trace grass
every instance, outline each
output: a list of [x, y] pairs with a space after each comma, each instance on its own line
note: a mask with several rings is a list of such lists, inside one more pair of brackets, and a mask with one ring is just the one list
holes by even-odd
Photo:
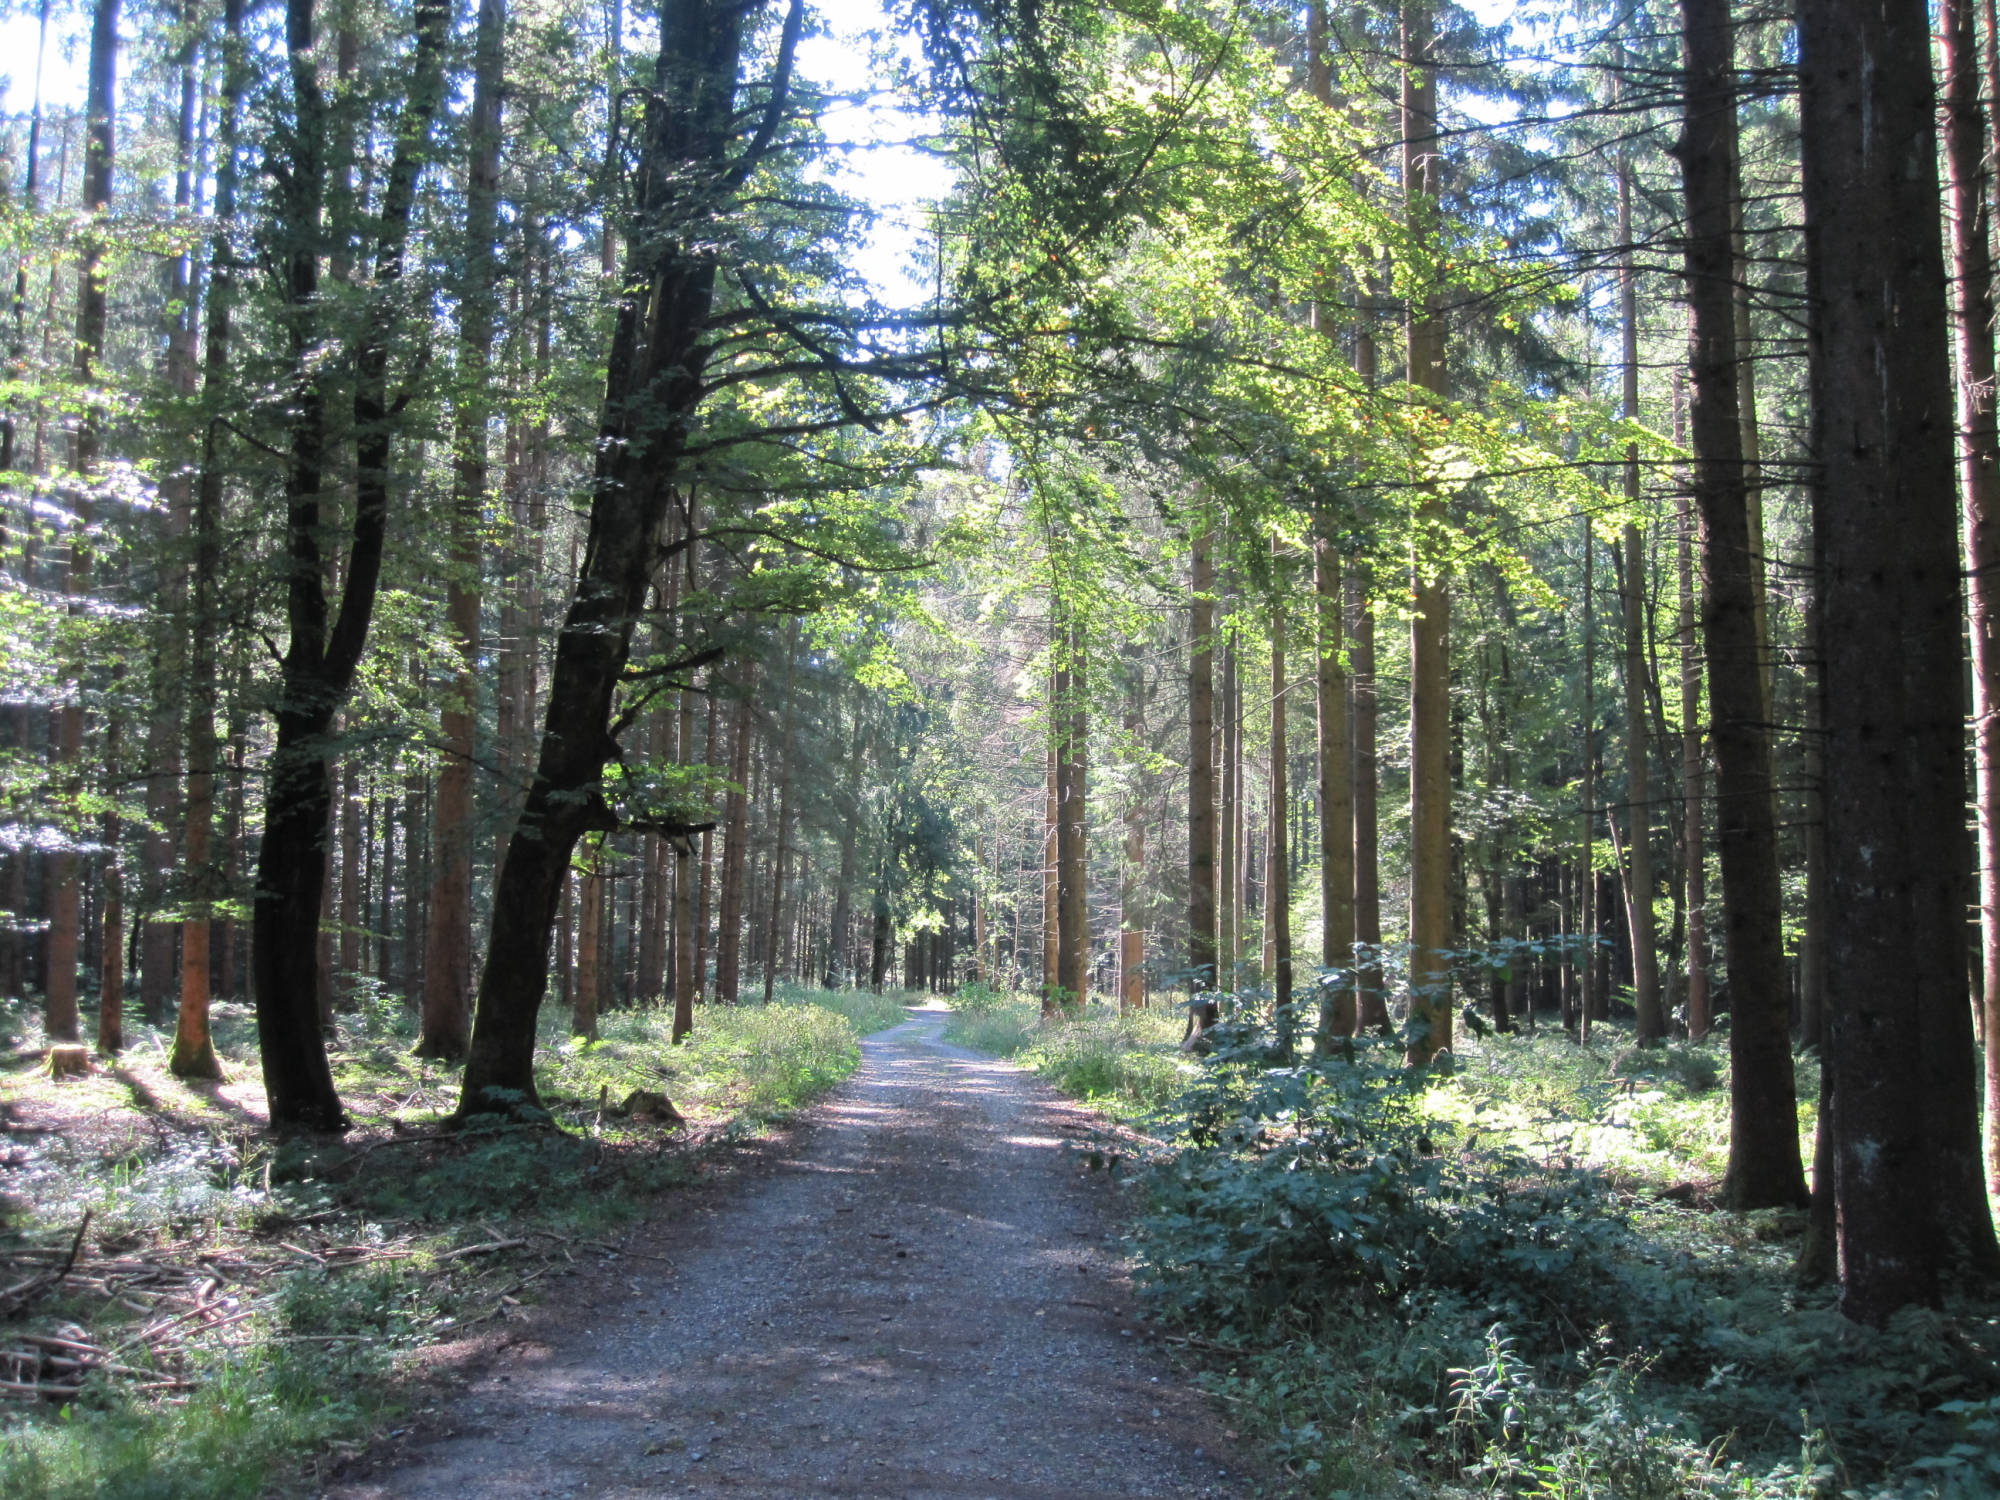
[[[165, 1073], [166, 1034], [136, 1025], [126, 1054], [85, 1078], [55, 1084], [35, 1071], [41, 1045], [36, 1015], [0, 1007], [0, 1120], [15, 1130], [0, 1215], [0, 1258], [64, 1248], [88, 1211], [87, 1249], [74, 1281], [113, 1258], [164, 1268], [145, 1288], [223, 1267], [215, 1296], [234, 1299], [212, 1334], [196, 1320], [118, 1356], [183, 1384], [149, 1393], [93, 1375], [74, 1398], [0, 1407], [0, 1492], [14, 1500], [217, 1500], [288, 1491], [320, 1478], [410, 1412], [417, 1390], [400, 1377], [414, 1351], [512, 1317], [512, 1306], [568, 1272], [573, 1253], [607, 1253], [593, 1238], [653, 1212], [660, 1196], [703, 1173], [716, 1145], [748, 1136], [824, 1094], [858, 1065], [860, 1036], [906, 1018], [899, 997], [781, 987], [772, 1006], [704, 1007], [687, 1045], [670, 1047], [663, 1011], [615, 1011], [602, 1016], [596, 1043], [571, 1039], [556, 1009], [544, 1009], [538, 1085], [556, 1125], [434, 1135], [456, 1098], [456, 1071], [411, 1056], [415, 1020], [399, 998], [369, 987], [340, 1019], [332, 1061], [356, 1128], [344, 1142], [275, 1142], [263, 1133], [252, 1020], [243, 1006], [217, 1006], [216, 1039], [230, 1082], [190, 1086]], [[69, 1336], [109, 1348], [180, 1304], [141, 1308], [145, 1289], [111, 1301], [98, 1283], [60, 1286], [33, 1306], [17, 1333]], [[599, 1112], [640, 1088], [666, 1093], [688, 1122], [681, 1131]]]
[[1197, 1069], [1179, 1048], [1183, 1019], [1171, 1006], [1154, 1005], [1120, 1015], [1116, 1008], [1093, 999], [1080, 1010], [1044, 1021], [1038, 1001], [968, 985], [955, 997], [945, 1036], [953, 1044], [1016, 1060], [1066, 1094], [1089, 1103], [1128, 1123], [1139, 1123], [1174, 1099]]

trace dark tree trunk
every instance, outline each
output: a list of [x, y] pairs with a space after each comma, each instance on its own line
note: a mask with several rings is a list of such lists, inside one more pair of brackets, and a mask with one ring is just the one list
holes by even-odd
[[1738, 191], [1733, 150], [1735, 98], [1731, 22], [1727, 0], [1684, 0], [1685, 123], [1678, 149], [1686, 192], [1686, 276], [1692, 323], [1694, 489], [1702, 529], [1703, 616], [1717, 785], [1718, 839], [1723, 878], [1725, 953], [1731, 988], [1732, 1122], [1725, 1198], [1739, 1209], [1803, 1204], [1807, 1195], [1799, 1156], [1782, 933], [1769, 740], [1763, 693], [1738, 397], [1731, 214]]
[[1929, 14], [1922, 0], [1833, 0], [1800, 8], [1803, 151], [1815, 457], [1820, 465], [1814, 512], [1821, 609], [1828, 898], [1840, 917], [1829, 937], [1826, 1002], [1834, 1091], [1832, 1151], [1843, 1311], [1876, 1324], [1901, 1305], [1936, 1301], [1942, 1261], [1953, 1252], [1991, 1263], [1994, 1244], [1977, 1163], [1977, 1107], [1963, 937], [1965, 902], [1962, 645], [1945, 268], [1939, 229]]
[[325, 752], [333, 719], [350, 688], [366, 641], [381, 566], [390, 491], [390, 450], [396, 418], [389, 393], [389, 355], [396, 338], [390, 294], [401, 275], [418, 180], [428, 160], [431, 121], [439, 104], [451, 8], [440, 0], [424, 0], [417, 9], [409, 89], [381, 202], [375, 249], [376, 295], [354, 349], [355, 497], [352, 537], [338, 612], [329, 624], [321, 543], [321, 495], [329, 457], [325, 394], [322, 387], [319, 271], [325, 191], [328, 109], [319, 80], [312, 0], [289, 0], [287, 40], [295, 113], [282, 204], [285, 315], [293, 373], [293, 431], [286, 476], [289, 640], [282, 667], [253, 910], [252, 968], [261, 1057], [273, 1127], [342, 1130], [347, 1122], [332, 1082], [318, 1016], [320, 922], [328, 860], [325, 838], [331, 797]]
[[[618, 747], [611, 735], [613, 703], [654, 571], [662, 559], [664, 526], [696, 409], [704, 393], [702, 336], [712, 308], [718, 270], [706, 225], [770, 140], [729, 157], [740, 126], [735, 92], [741, 50], [756, 9], [717, 0], [700, 0], [664, 13], [657, 70], [637, 155], [633, 226], [609, 357], [588, 536], [578, 585], [559, 635], [539, 760], [495, 896], [492, 935], [481, 982], [459, 1116], [479, 1113], [516, 1097], [533, 1103], [535, 1022], [546, 983], [549, 939], [562, 867], [581, 833], [616, 822], [594, 789]], [[789, 13], [767, 117], [775, 121], [789, 90], [790, 63], [802, 19], [796, 4]]]

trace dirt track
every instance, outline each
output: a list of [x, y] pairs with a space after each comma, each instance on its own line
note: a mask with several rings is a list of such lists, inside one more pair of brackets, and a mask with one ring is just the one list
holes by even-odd
[[774, 1162], [631, 1242], [672, 1262], [624, 1258], [536, 1311], [446, 1410], [448, 1421], [368, 1476], [326, 1489], [329, 1500], [511, 1500], [515, 1497], [860, 1496], [900, 1500], [1235, 1496], [1252, 1494], [1207, 1403], [1187, 1389], [1135, 1316], [1118, 1244], [1116, 1191], [1064, 1143], [1090, 1136], [1096, 1122], [1015, 1067], [942, 1044], [943, 1013], [928, 1012], [866, 1041], [860, 1072], [812, 1114]]

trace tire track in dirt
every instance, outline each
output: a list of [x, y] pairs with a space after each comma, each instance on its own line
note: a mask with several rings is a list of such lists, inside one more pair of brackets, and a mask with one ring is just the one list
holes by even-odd
[[896, 1500], [1109, 1500], [1113, 1497], [1220, 1497], [1252, 1494], [1208, 1403], [1188, 1389], [1136, 1319], [1116, 1232], [1122, 1207], [1105, 1173], [1092, 1173], [1065, 1142], [1087, 1138], [1100, 1123], [1014, 1066], [943, 1044], [943, 1012], [925, 1012], [864, 1042], [859, 1072], [813, 1112], [767, 1172], [749, 1175], [702, 1213], [652, 1226], [642, 1244], [674, 1264], [626, 1259], [532, 1314], [521, 1342], [480, 1372], [451, 1405], [447, 1428], [420, 1438], [369, 1477], [325, 1489], [327, 1500], [859, 1496]]

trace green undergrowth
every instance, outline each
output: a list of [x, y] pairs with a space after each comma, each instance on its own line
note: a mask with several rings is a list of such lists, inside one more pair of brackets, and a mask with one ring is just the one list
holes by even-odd
[[[1242, 1017], [1217, 1032], [1218, 1048], [1153, 1123], [1166, 1145], [1147, 1173], [1148, 1206], [1136, 1231], [1141, 1275], [1158, 1310], [1207, 1354], [1207, 1384], [1305, 1495], [1770, 1500], [1963, 1500], [2000, 1493], [2000, 1303], [1959, 1301], [1941, 1313], [1911, 1311], [1880, 1332], [1840, 1318], [1829, 1291], [1795, 1285], [1803, 1214], [1719, 1212], [1711, 1199], [1727, 1148], [1726, 1048], [1680, 1045], [1641, 1053], [1613, 1026], [1585, 1050], [1559, 1032], [1465, 1040], [1448, 1078], [1407, 1071], [1397, 1042], [1369, 1039], [1327, 1060], [1279, 1058], [1268, 1028]], [[1818, 1074], [1807, 1058], [1800, 1066], [1802, 1130], [1810, 1130]]]
[[1120, 1015], [1116, 1008], [1095, 1000], [1045, 1020], [1038, 1001], [970, 984], [955, 993], [944, 1036], [953, 1044], [1016, 1060], [1065, 1093], [1129, 1122], [1142, 1121], [1167, 1104], [1186, 1084], [1195, 1067], [1178, 1049], [1184, 1019], [1175, 1008], [1155, 1005]]
[[[216, 1042], [230, 1081], [192, 1086], [165, 1073], [166, 1033], [137, 1025], [124, 1055], [83, 1079], [54, 1084], [35, 1070], [41, 1044], [32, 1014], [0, 1008], [0, 1125], [9, 1172], [0, 1177], [0, 1283], [13, 1283], [36, 1252], [66, 1248], [87, 1211], [90, 1219], [77, 1279], [117, 1258], [153, 1261], [182, 1277], [218, 1265], [229, 1317], [212, 1333], [163, 1341], [156, 1376], [183, 1383], [154, 1393], [93, 1377], [72, 1400], [10, 1399], [0, 1409], [0, 1494], [12, 1500], [205, 1500], [307, 1490], [422, 1399], [397, 1374], [416, 1350], [501, 1321], [585, 1258], [616, 1253], [602, 1238], [656, 1213], [661, 1195], [707, 1171], [716, 1150], [811, 1102], [854, 1070], [862, 1035], [906, 1019], [901, 997], [780, 987], [771, 1006], [703, 1007], [688, 1043], [671, 1047], [666, 1011], [608, 1012], [593, 1043], [570, 1038], [558, 1007], [544, 1011], [537, 1085], [550, 1123], [440, 1130], [457, 1097], [457, 1071], [413, 1057], [414, 1017], [399, 998], [364, 984], [339, 1020], [332, 1062], [356, 1128], [343, 1141], [273, 1141], [262, 1129], [252, 1020], [243, 1006], [217, 1007]], [[162, 1313], [108, 1299], [99, 1283], [57, 1289], [0, 1330], [0, 1348], [24, 1332], [116, 1346]], [[686, 1124], [626, 1119], [617, 1110], [635, 1089], [665, 1094]], [[156, 1360], [139, 1343], [117, 1358], [145, 1369]]]

